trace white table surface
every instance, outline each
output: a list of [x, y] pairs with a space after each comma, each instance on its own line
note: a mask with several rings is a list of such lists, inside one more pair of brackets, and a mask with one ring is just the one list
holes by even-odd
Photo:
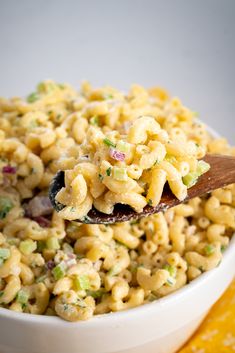
[[56, 80], [70, 82], [78, 86], [80, 81], [85, 78], [90, 80], [94, 85], [110, 84], [126, 90], [131, 83], [135, 82], [148, 86], [161, 85], [169, 89], [174, 95], [178, 95], [191, 108], [200, 113], [200, 117], [227, 137], [233, 143], [235, 135], [234, 121], [235, 117], [235, 91], [234, 87], [235, 77], [235, 0], [163, 0], [101, 0], [97, 1], [55, 0], [0, 0], [0, 95], [5, 96], [25, 94], [33, 90], [37, 82], [44, 78], [52, 78]]

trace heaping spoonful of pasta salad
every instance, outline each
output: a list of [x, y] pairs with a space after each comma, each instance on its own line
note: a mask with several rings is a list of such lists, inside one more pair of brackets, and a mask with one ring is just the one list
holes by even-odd
[[[64, 170], [58, 171], [51, 183], [49, 194], [52, 205], [62, 218], [72, 221], [91, 224], [108, 224], [138, 219], [167, 209], [193, 198], [235, 182], [235, 157], [209, 154], [205, 155], [205, 150], [195, 142], [185, 139], [183, 135], [172, 139], [154, 118], [150, 116], [142, 116], [126, 127], [123, 131], [113, 130], [105, 133], [95, 126], [91, 126], [85, 137], [76, 160], [68, 161]], [[175, 129], [175, 134], [180, 134], [180, 130]]]

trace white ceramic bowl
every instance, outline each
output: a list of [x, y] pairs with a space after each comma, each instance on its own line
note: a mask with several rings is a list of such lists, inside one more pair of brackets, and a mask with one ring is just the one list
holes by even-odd
[[[73, 323], [66, 322], [57, 317], [51, 317], [22, 314], [0, 308], [0, 353], [7, 353], [112, 353], [116, 352], [131, 353], [173, 353], [189, 338], [204, 318], [208, 311], [229, 285], [235, 274], [235, 235], [228, 248], [220, 265], [216, 268], [204, 274], [176, 292], [154, 302], [126, 311], [97, 316], [88, 321]], [[217, 135], [212, 130], [213, 136]]]

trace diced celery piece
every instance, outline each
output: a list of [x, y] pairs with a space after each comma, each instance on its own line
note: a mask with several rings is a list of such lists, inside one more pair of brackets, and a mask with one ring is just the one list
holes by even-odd
[[199, 162], [198, 160], [197, 170], [198, 176], [199, 176], [205, 173], [210, 169], [210, 165], [206, 162], [202, 160], [200, 160]]
[[51, 237], [47, 239], [46, 244], [47, 248], [50, 250], [56, 250], [60, 249], [60, 244], [57, 238], [55, 237]]
[[9, 258], [10, 256], [10, 249], [6, 248], [0, 248], [0, 259], [5, 260]]
[[33, 103], [39, 99], [40, 97], [38, 93], [36, 92], [34, 92], [30, 94], [27, 98], [27, 102], [29, 103]]
[[121, 140], [117, 142], [116, 148], [118, 151], [125, 152], [125, 153], [129, 152], [130, 148], [130, 144]]
[[176, 274], [177, 270], [176, 272], [176, 267], [175, 267], [171, 265], [167, 264], [163, 266], [163, 269], [167, 270], [169, 273], [171, 277], [175, 278]]
[[92, 291], [88, 290], [87, 293], [88, 296], [91, 296], [95, 299], [102, 297], [102, 296], [105, 292], [106, 291], [102, 288], [96, 291]]
[[127, 172], [126, 168], [118, 167], [114, 167], [113, 170], [113, 177], [115, 180], [126, 181], [128, 178]]
[[34, 252], [37, 248], [37, 242], [30, 239], [29, 239], [22, 241], [20, 244], [19, 248], [20, 250], [23, 254], [28, 255]]
[[55, 267], [53, 268], [52, 273], [56, 281], [57, 280], [58, 280], [64, 277], [65, 275], [65, 265], [62, 263], [59, 264]]
[[86, 290], [90, 289], [90, 283], [89, 279], [87, 275], [80, 275], [76, 277], [75, 276], [74, 283], [74, 284], [77, 290]]
[[4, 219], [13, 207], [13, 203], [12, 202], [9, 198], [2, 196], [0, 198], [0, 219]]
[[189, 188], [196, 184], [196, 183], [198, 179], [198, 173], [196, 172], [191, 172], [189, 173], [185, 176], [181, 179], [183, 179], [183, 183], [188, 187], [186, 188]]
[[20, 290], [19, 290], [17, 294], [16, 301], [21, 304], [27, 304], [29, 298], [29, 294], [23, 289], [22, 289]]

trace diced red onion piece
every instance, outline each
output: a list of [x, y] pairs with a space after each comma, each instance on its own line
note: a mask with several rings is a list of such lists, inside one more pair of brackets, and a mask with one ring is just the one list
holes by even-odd
[[55, 262], [53, 260], [49, 260], [46, 264], [45, 267], [46, 265], [47, 270], [52, 270], [55, 266]]
[[112, 158], [118, 161], [124, 161], [125, 159], [125, 153], [124, 153], [112, 148], [111, 147], [109, 153]]
[[16, 174], [17, 169], [15, 169], [17, 168], [9, 165], [7, 165], [2, 168], [2, 172], [6, 174]]
[[53, 208], [49, 199], [47, 196], [36, 196], [31, 200], [27, 206], [27, 213], [33, 217], [38, 217], [42, 216], [49, 215], [53, 212]]
[[49, 220], [46, 218], [42, 216], [39, 216], [31, 218], [38, 223], [41, 227], [46, 228], [50, 227], [51, 223], [50, 220]]

